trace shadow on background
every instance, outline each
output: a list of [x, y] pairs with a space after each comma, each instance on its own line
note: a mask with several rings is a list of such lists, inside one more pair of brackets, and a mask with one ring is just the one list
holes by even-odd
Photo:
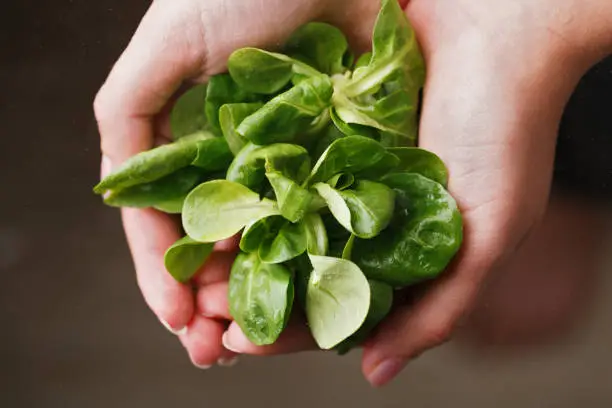
[[[446, 407], [612, 407], [612, 347], [612, 330], [609, 326], [611, 306], [607, 295], [582, 330], [565, 343], [512, 361], [467, 354], [451, 344], [419, 358], [392, 386], [378, 392], [370, 389], [360, 375], [358, 353], [343, 358], [317, 353], [266, 359], [246, 358], [235, 368], [200, 371], [192, 367], [179, 342], [162, 328], [144, 304], [137, 287], [117, 211], [104, 207], [90, 191], [98, 176], [99, 150], [91, 103], [95, 93], [130, 36], [149, 2], [112, 0], [30, 1], [4, 3], [0, 18], [0, 151], [2, 198], [0, 202], [0, 268], [4, 280], [0, 286], [0, 407], [167, 407], [171, 405], [227, 407], [272, 407], [290, 405], [294, 407]], [[601, 290], [610, 295], [608, 282]]]

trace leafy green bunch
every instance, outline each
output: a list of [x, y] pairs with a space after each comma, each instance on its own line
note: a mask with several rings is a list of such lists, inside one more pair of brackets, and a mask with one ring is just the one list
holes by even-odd
[[253, 48], [237, 49], [228, 59], [228, 73], [213, 76], [207, 84], [194, 87], [177, 101], [170, 116], [174, 142], [134, 156], [94, 187], [109, 206], [146, 207], [181, 215], [185, 236], [166, 251], [165, 264], [168, 271], [179, 282], [188, 282], [206, 261], [215, 243], [241, 233], [240, 251], [232, 267], [228, 294], [231, 315], [251, 341], [258, 345], [273, 344], [283, 331], [294, 308], [294, 297], [306, 316], [313, 337], [322, 349], [335, 349], [342, 354], [362, 342], [391, 309], [394, 290], [438, 276], [456, 254], [462, 242], [462, 218], [455, 202], [446, 189], [448, 175], [444, 163], [434, 154], [414, 146], [417, 138], [419, 94], [424, 82], [424, 64], [413, 30], [396, 0], [383, 0], [373, 34], [372, 51], [355, 59], [342, 32], [331, 25], [313, 21], [296, 30], [279, 53]]

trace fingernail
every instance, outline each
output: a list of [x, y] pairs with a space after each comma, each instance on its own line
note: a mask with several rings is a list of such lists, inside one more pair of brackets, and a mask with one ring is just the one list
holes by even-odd
[[222, 337], [222, 343], [224, 347], [228, 350], [236, 353], [240, 353], [240, 351], [238, 350], [233, 346], [229, 343], [229, 333], [227, 332], [225, 332]]
[[391, 380], [401, 371], [405, 364], [404, 360], [400, 358], [390, 358], [379, 363], [367, 376], [367, 380], [375, 387], [379, 387], [387, 383]]
[[166, 321], [161, 318], [159, 318], [160, 321], [165, 328], [173, 334], [179, 336], [187, 333], [187, 327], [185, 326], [179, 329], [175, 329], [170, 326]]
[[213, 366], [211, 365], [202, 365], [194, 363], [194, 366], [200, 369], [205, 370], [209, 369]]
[[239, 361], [239, 360], [238, 356], [228, 358], [224, 357], [219, 358], [217, 362], [218, 365], [224, 367], [232, 367], [236, 365]]
[[110, 174], [110, 173], [112, 169], [112, 164], [110, 160], [107, 156], [103, 156], [102, 158], [101, 165], [101, 179], [103, 179]]

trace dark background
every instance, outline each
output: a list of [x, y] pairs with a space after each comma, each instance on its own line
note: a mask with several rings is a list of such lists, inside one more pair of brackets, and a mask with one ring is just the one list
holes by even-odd
[[[612, 376], [612, 331], [606, 310], [611, 310], [608, 297], [602, 295], [601, 315], [595, 314], [585, 330], [565, 343], [542, 353], [511, 361], [469, 356], [450, 344], [416, 361], [393, 386], [379, 392], [369, 389], [359, 374], [359, 354], [341, 358], [314, 353], [290, 357], [261, 359], [247, 358], [234, 368], [203, 371], [193, 368], [177, 340], [163, 329], [144, 304], [137, 288], [117, 212], [104, 206], [90, 193], [99, 173], [98, 137], [91, 106], [95, 94], [150, 2], [141, 0], [3, 1], [0, 10], [0, 277], [0, 407], [166, 407], [170, 405], [274, 407], [278, 406], [371, 407], [491, 407], [612, 407], [612, 392], [609, 387]], [[564, 120], [559, 170], [567, 187], [587, 186], [589, 192], [602, 193], [610, 177], [610, 118], [612, 87], [612, 65], [610, 61], [589, 76], [571, 104], [575, 106]]]

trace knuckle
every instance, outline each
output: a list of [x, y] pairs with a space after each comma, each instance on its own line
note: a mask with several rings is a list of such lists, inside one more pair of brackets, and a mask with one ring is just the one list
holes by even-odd
[[433, 325], [428, 326], [425, 330], [424, 334], [425, 342], [426, 343], [432, 346], [440, 345], [450, 340], [452, 336], [454, 329], [452, 324], [448, 322], [444, 322]]
[[106, 86], [102, 86], [96, 95], [94, 99], [93, 106], [94, 113], [96, 120], [99, 124], [104, 122], [109, 115], [109, 111], [108, 107], [110, 106], [108, 102], [108, 94]]

